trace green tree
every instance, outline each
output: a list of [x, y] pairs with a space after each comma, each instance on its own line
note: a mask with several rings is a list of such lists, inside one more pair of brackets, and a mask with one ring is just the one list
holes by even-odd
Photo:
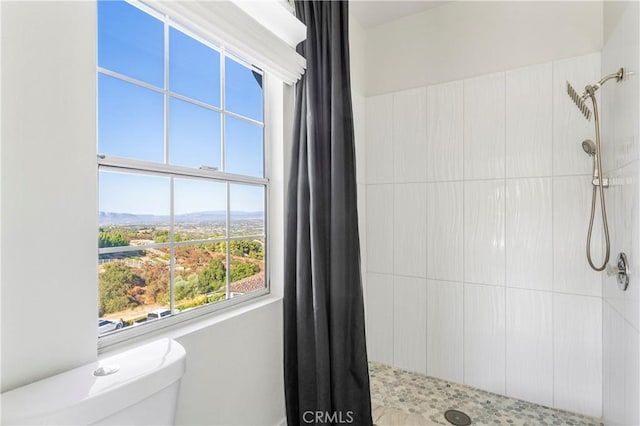
[[[264, 259], [264, 250], [262, 242], [253, 240], [234, 240], [230, 242], [230, 255], [238, 257], [248, 257], [261, 260]], [[224, 242], [219, 243], [218, 251], [222, 253], [226, 253], [226, 243]]]
[[104, 272], [99, 275], [99, 315], [101, 316], [105, 314], [119, 311], [136, 305], [136, 303], [128, 294], [132, 287], [138, 282], [140, 278], [134, 275], [128, 267], [120, 263], [115, 262], [104, 265]]
[[210, 261], [206, 268], [202, 270], [198, 273], [198, 280], [203, 293], [208, 293], [217, 290], [225, 285], [226, 269], [221, 259], [217, 257]]
[[129, 241], [123, 231], [123, 230], [116, 228], [99, 228], [99, 248], [106, 247], [127, 246], [129, 245]]
[[185, 279], [183, 276], [177, 276], [175, 282], [175, 299], [178, 300], [190, 299], [200, 294], [204, 293], [203, 289], [196, 274], [192, 274]]
[[232, 282], [254, 275], [260, 271], [259, 266], [253, 263], [249, 262], [235, 262], [231, 264], [230, 276]]
[[152, 234], [153, 238], [153, 240], [157, 243], [165, 243], [169, 241], [169, 231], [167, 230], [154, 230]]

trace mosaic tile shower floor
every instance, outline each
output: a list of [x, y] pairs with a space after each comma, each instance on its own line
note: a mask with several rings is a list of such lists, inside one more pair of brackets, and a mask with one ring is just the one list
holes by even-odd
[[415, 425], [451, 425], [444, 417], [445, 410], [455, 409], [465, 412], [471, 419], [473, 425], [598, 425], [604, 425], [599, 419], [554, 409], [472, 388], [462, 385], [394, 368], [378, 363], [371, 362], [369, 366], [371, 383], [372, 403], [374, 424], [378, 426]]

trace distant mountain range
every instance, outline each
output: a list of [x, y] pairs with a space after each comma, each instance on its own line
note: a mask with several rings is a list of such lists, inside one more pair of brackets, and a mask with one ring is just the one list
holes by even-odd
[[[127, 213], [99, 212], [99, 225], [156, 225], [169, 223], [170, 219], [168, 215], [140, 215]], [[176, 215], [175, 222], [184, 224], [191, 223], [218, 223], [226, 221], [226, 211], [207, 211], [205, 212], [198, 212]], [[230, 211], [232, 219], [256, 220], [265, 218], [263, 212]]]

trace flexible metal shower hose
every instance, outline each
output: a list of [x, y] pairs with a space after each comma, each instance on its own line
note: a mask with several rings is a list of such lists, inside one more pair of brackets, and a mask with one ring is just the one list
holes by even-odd
[[[593, 91], [590, 95], [593, 105], [596, 139], [597, 161], [596, 165], [598, 172], [598, 185], [593, 184], [592, 201], [589, 227], [587, 237], [586, 248], [587, 260], [592, 269], [596, 271], [603, 271], [606, 267], [609, 261], [610, 255], [610, 241], [607, 218], [603, 184], [604, 180], [604, 176], [602, 170], [602, 162], [601, 149], [600, 132], [599, 117], [597, 103]], [[594, 223], [597, 193], [599, 188], [600, 198], [601, 210], [605, 239], [606, 249], [605, 258], [601, 266], [594, 265], [591, 255], [591, 242]]]

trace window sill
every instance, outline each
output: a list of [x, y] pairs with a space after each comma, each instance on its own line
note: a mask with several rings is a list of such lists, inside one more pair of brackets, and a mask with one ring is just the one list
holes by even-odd
[[262, 308], [271, 304], [280, 303], [283, 297], [268, 293], [238, 304], [226, 307], [203, 315], [188, 319], [151, 331], [142, 333], [124, 340], [111, 343], [107, 341], [106, 344], [99, 344], [98, 351], [99, 358], [107, 354], [111, 355], [159, 339], [164, 338], [177, 339], [186, 335], [197, 332], [236, 317], [241, 316], [251, 311]]

